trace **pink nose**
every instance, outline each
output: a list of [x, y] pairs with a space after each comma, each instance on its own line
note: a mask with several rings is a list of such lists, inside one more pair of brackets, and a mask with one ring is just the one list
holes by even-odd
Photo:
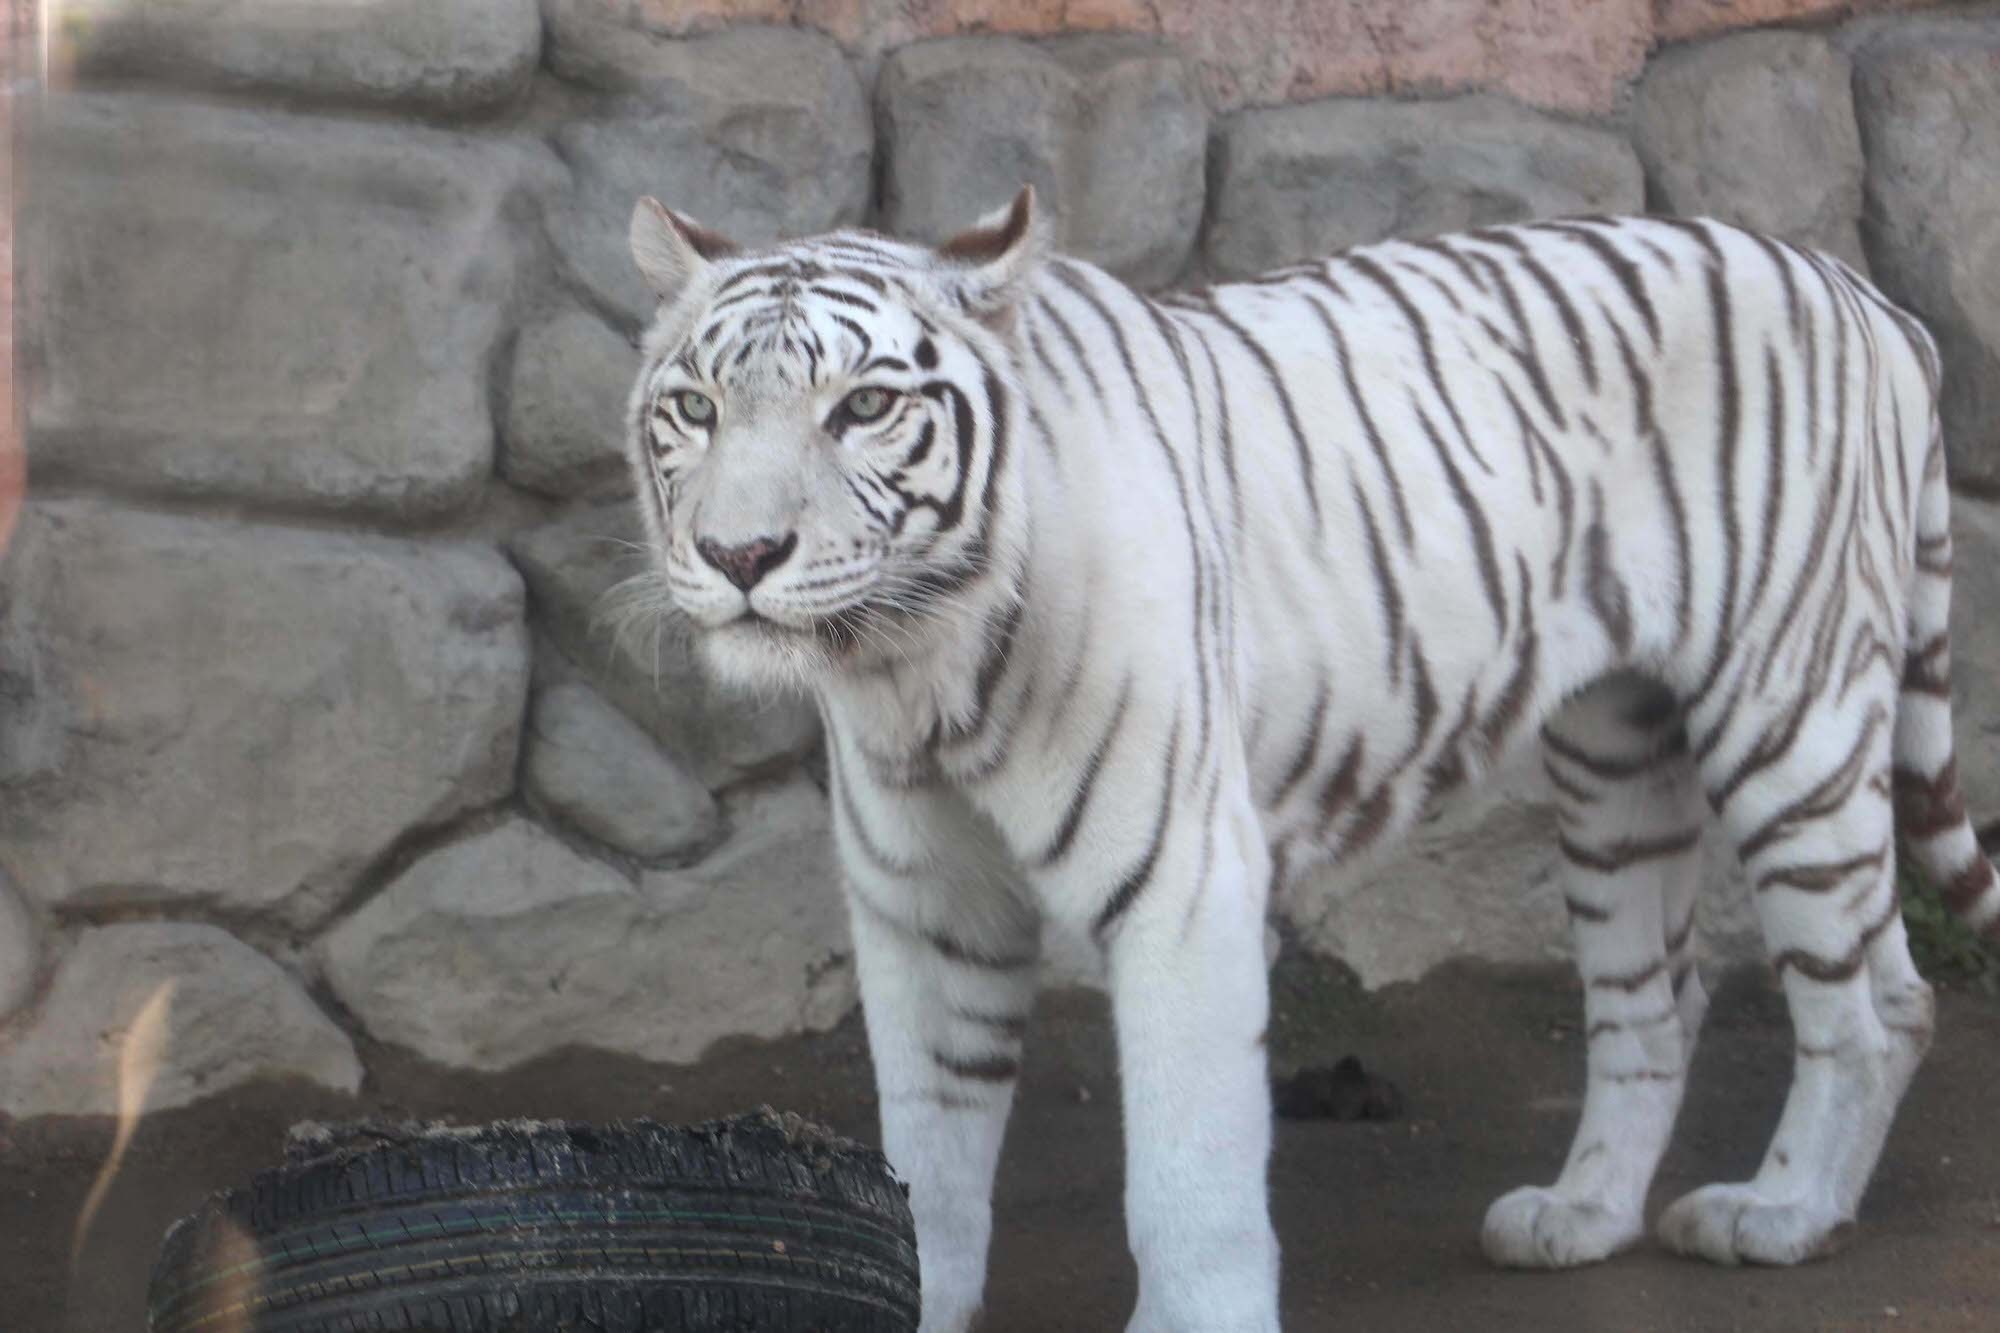
[[783, 563], [793, 552], [797, 544], [796, 532], [778, 539], [760, 538], [738, 545], [724, 545], [706, 537], [696, 542], [697, 551], [705, 561], [720, 571], [739, 589], [748, 592], [769, 572]]

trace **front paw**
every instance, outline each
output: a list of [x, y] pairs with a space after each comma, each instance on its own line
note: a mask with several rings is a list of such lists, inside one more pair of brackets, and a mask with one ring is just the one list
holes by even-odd
[[1551, 1189], [1525, 1186], [1499, 1198], [1488, 1211], [1482, 1231], [1482, 1245], [1489, 1259], [1500, 1266], [1526, 1268], [1564, 1268], [1595, 1262], [1634, 1244], [1644, 1235], [1640, 1217], [1617, 1214], [1601, 1203], [1566, 1198]]
[[923, 1314], [918, 1333], [975, 1333], [981, 1323], [982, 1309], [979, 1305], [966, 1306], [960, 1303], [949, 1308], [934, 1308], [933, 1303], [927, 1300], [924, 1306]]

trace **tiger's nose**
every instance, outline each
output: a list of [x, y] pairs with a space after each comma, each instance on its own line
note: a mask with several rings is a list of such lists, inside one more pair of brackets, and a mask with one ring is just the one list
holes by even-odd
[[781, 538], [759, 538], [740, 545], [725, 545], [708, 538], [697, 540], [697, 551], [705, 561], [720, 571], [737, 587], [747, 593], [769, 572], [783, 563], [793, 552], [797, 544], [796, 532], [792, 532]]

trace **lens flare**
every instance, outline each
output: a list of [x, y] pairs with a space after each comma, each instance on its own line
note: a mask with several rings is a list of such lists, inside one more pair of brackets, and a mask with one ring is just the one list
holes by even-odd
[[162, 1063], [167, 1037], [167, 1023], [177, 982], [171, 979], [162, 983], [140, 1008], [126, 1032], [118, 1057], [117, 1082], [118, 1126], [109, 1156], [95, 1179], [78, 1217], [72, 1243], [71, 1266], [74, 1271], [91, 1225], [111, 1187], [143, 1113], [145, 1103]]

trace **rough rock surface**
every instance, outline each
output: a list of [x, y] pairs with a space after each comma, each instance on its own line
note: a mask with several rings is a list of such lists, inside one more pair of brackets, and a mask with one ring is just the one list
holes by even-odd
[[1639, 211], [1644, 202], [1641, 168], [1629, 145], [1618, 135], [1561, 121], [1489, 96], [1425, 103], [1342, 100], [1239, 113], [1224, 122], [1217, 140], [1213, 195], [1203, 249], [1213, 277], [1234, 279], [1390, 236], [1411, 238], [1468, 227], [1570, 213]]
[[625, 404], [638, 371], [638, 355], [628, 341], [592, 314], [571, 306], [523, 329], [516, 342], [499, 463], [500, 473], [516, 485], [553, 496], [603, 496], [629, 490], [629, 470], [626, 460]]
[[554, 136], [558, 150], [574, 171], [574, 185], [549, 204], [549, 228], [571, 272], [598, 301], [635, 324], [651, 315], [653, 300], [629, 255], [628, 228], [635, 201], [648, 194], [747, 246], [861, 222], [872, 192], [873, 131], [860, 83], [836, 44], [815, 33], [777, 29], [744, 28], [690, 40], [662, 40], [622, 31], [601, 47], [558, 46], [554, 59], [559, 72], [621, 93], [605, 118], [565, 122]]
[[1986, 829], [2000, 823], [2000, 612], [2000, 506], [1964, 497], [1954, 500], [1952, 515], [1954, 542], [1954, 580], [1951, 637], [1954, 718], [1958, 765], [1969, 811], [1976, 825]]
[[226, 912], [268, 910], [309, 922], [340, 898], [400, 835], [502, 797], [511, 788], [529, 667], [521, 580], [492, 548], [457, 542], [416, 542], [170, 517], [96, 502], [64, 501], [31, 505], [0, 575], [14, 590], [0, 644], [35, 643], [38, 661], [0, 664], [0, 674], [32, 691], [1, 714], [0, 753], [13, 749], [16, 729], [35, 764], [15, 766], [0, 798], [0, 862], [31, 897], [54, 905], [195, 903]]
[[938, 242], [1012, 199], [1021, 184], [1032, 184], [1058, 222], [1057, 245], [1145, 288], [1176, 278], [1190, 255], [1203, 210], [1208, 115], [1191, 68], [1171, 45], [1141, 39], [1079, 36], [1041, 45], [1003, 39], [969, 38], [920, 43], [897, 51], [885, 65], [875, 96], [882, 134], [884, 226], [894, 234]]
[[1855, 13], [1875, 13], [1923, 7], [1941, 0], [1653, 0], [1655, 36], [1659, 41], [1674, 41], [1757, 24], [1844, 17]]
[[339, 4], [292, 0], [69, 0], [61, 12], [61, 31], [79, 73], [85, 76], [137, 77], [237, 92], [268, 92], [306, 100], [401, 108], [435, 114], [461, 114], [486, 110], [522, 92], [539, 60], [542, 27], [537, 0], [346, 0]]
[[715, 682], [695, 656], [684, 621], [647, 614], [623, 624], [619, 616], [630, 589], [607, 596], [622, 581], [645, 570], [638, 520], [628, 502], [581, 510], [516, 538], [509, 546], [530, 587], [535, 622], [609, 699], [659, 741], [679, 764], [712, 790], [805, 753], [818, 734], [817, 714], [809, 700], [791, 696], [760, 699], [736, 693]]
[[636, 885], [609, 867], [580, 856], [528, 821], [516, 819], [424, 857], [321, 942], [317, 949], [333, 989], [371, 1033], [445, 1064], [499, 1070], [565, 1046], [588, 1046], [663, 1061], [689, 1062], [725, 1035], [769, 1037], [830, 1027], [853, 1006], [855, 993], [843, 906], [835, 875], [824, 798], [801, 778], [729, 799], [727, 815], [736, 835], [695, 868], [645, 874]]
[[1650, 63], [1637, 92], [1634, 114], [1635, 142], [1657, 205], [1684, 216], [1709, 216], [1827, 250], [1866, 270], [1857, 227], [1861, 204], [1863, 163], [1853, 104], [1851, 64], [1831, 42], [1816, 34], [1771, 31], [1739, 34], [1669, 52]]
[[27, 425], [38, 478], [90, 481], [165, 493], [414, 516], [456, 508], [476, 496], [493, 463], [487, 367], [518, 260], [509, 206], [521, 184], [556, 170], [545, 154], [520, 144], [408, 127], [212, 107], [149, 96], [67, 95], [45, 101], [29, 129], [20, 247], [22, 350], [32, 371]]
[[[1081, 32], [1119, 32], [1170, 38], [1196, 62], [1211, 104], [1225, 108], [1344, 94], [1396, 94], [1475, 88], [1500, 90], [1529, 103], [1583, 113], [1609, 113], [1643, 60], [1652, 37], [1652, 0], [1603, 0], [1559, 5], [1543, 0], [1247, 0], [1229, 4], [1159, 4], [1151, 0], [733, 0], [543, 0], [558, 68], [567, 49], [605, 45], [633, 29], [670, 33], [707, 31], [730, 22], [796, 23], [821, 28], [866, 59], [921, 38], [993, 33], [1032, 37]], [[1760, 0], [1767, 5], [1799, 4], [1802, 0]]]
[[719, 811], [708, 791], [661, 750], [657, 743], [589, 686], [572, 681], [540, 692], [531, 708], [523, 777], [526, 790], [548, 813], [612, 847], [646, 861], [683, 858], [708, 846], [720, 830]]
[[1857, 52], [1854, 91], [1867, 164], [1863, 235], [1874, 274], [1890, 295], [1923, 317], [1944, 357], [1943, 422], [1953, 482], [2000, 492], [2000, 299], [2000, 101], [2000, 10], [1980, 20], [1920, 20], [1889, 26]]
[[134, 1079], [129, 1094], [145, 1085], [144, 1110], [178, 1107], [257, 1079], [296, 1076], [348, 1094], [357, 1090], [363, 1073], [352, 1044], [283, 968], [221, 929], [203, 924], [155, 922], [86, 929], [57, 970], [48, 995], [30, 1022], [0, 1040], [0, 1110], [15, 1116], [117, 1114], [122, 1076]]
[[[1280, 892], [1277, 906], [1303, 946], [1340, 959], [1370, 988], [1419, 979], [1432, 968], [1455, 957], [1524, 964], [1571, 961], [1573, 955], [1562, 893], [1555, 818], [1538, 764], [1523, 762], [1493, 776], [1485, 786], [1448, 805], [1440, 818], [1419, 828], [1402, 847], [1350, 877], [1311, 874]], [[1712, 830], [1704, 842], [1705, 883], [1696, 909], [1702, 956], [1730, 961], [1760, 957], [1761, 943], [1745, 883], [1726, 844]]]
[[4, 1020], [21, 1008], [33, 993], [40, 961], [39, 931], [34, 918], [4, 872], [0, 872], [0, 1020]]

